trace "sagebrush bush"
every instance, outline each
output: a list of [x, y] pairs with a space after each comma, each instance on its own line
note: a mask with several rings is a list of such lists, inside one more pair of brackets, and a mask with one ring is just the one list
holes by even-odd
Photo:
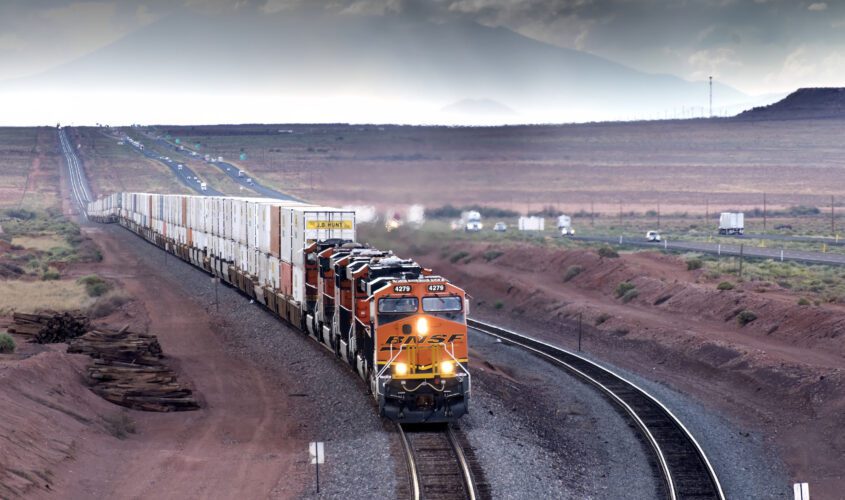
[[51, 281], [60, 279], [60, 274], [58, 271], [54, 270], [48, 270], [42, 274], [42, 280], [47, 281]]
[[598, 256], [605, 258], [618, 258], [619, 254], [612, 248], [608, 246], [603, 246], [598, 249]]
[[111, 289], [111, 286], [104, 280], [100, 277], [94, 274], [79, 278], [78, 282], [86, 287], [86, 293], [91, 297], [99, 297], [103, 295]]
[[687, 270], [692, 271], [690, 270], [694, 270], [701, 269], [703, 265], [703, 261], [702, 260], [697, 258], [693, 258], [686, 261], [687, 266]]
[[498, 310], [503, 308], [504, 306], [503, 302], [501, 301], [496, 301], [494, 304], [494, 309], [496, 309]]
[[464, 251], [460, 251], [450, 257], [450, 262], [455, 263], [469, 256], [468, 252]]
[[635, 285], [631, 283], [627, 282], [622, 282], [617, 285], [615, 290], [615, 294], [618, 299], [623, 296], [629, 291], [635, 289]]
[[87, 308], [86, 312], [89, 317], [94, 318], [101, 318], [109, 315], [131, 300], [129, 296], [124, 291], [113, 291], [101, 297], [93, 304]]
[[623, 303], [627, 303], [634, 299], [634, 298], [638, 297], [638, 292], [636, 288], [632, 288], [626, 292], [625, 293], [621, 298]]
[[721, 291], [731, 290], [735, 287], [732, 283], [726, 281], [722, 281], [724, 282], [720, 282], [717, 286], [717, 289]]
[[612, 317], [609, 314], [605, 313], [601, 313], [595, 320], [595, 325], [598, 326], [604, 323]]
[[13, 353], [15, 349], [15, 343], [12, 337], [8, 334], [4, 332], [5, 333], [0, 333], [0, 353]]
[[489, 262], [497, 258], [502, 255], [503, 255], [503, 252], [498, 250], [491, 250], [493, 249], [485, 251], [483, 255], [483, 256], [486, 261]]
[[564, 282], [568, 282], [579, 274], [583, 271], [582, 267], [578, 265], [570, 265], [566, 270], [563, 279]]
[[806, 298], [802, 297], [798, 300], [798, 305], [801, 306], [808, 306], [810, 305], [810, 301]]
[[753, 321], [757, 319], [756, 314], [749, 310], [742, 310], [737, 316], [737, 321], [740, 326], [744, 326]]

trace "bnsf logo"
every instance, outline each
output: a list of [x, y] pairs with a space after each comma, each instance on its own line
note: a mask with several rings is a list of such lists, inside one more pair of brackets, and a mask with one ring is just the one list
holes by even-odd
[[411, 344], [434, 344], [460, 342], [463, 338], [465, 334], [454, 334], [450, 335], [446, 334], [437, 334], [424, 337], [419, 337], [411, 335], [407, 336], [388, 336], [382, 345], [383, 345], [388, 347], [382, 347], [382, 350], [390, 350], [390, 345]]

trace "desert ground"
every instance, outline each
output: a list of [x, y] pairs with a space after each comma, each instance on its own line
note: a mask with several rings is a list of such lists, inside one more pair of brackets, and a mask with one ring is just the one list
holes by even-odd
[[[583, 349], [591, 355], [691, 397], [738, 428], [733, 446], [760, 435], [773, 460], [785, 463], [789, 481], [809, 481], [819, 498], [837, 498], [845, 483], [840, 463], [845, 447], [839, 431], [845, 423], [845, 352], [841, 341], [845, 314], [845, 275], [840, 268], [749, 262], [741, 279], [734, 260], [644, 251], [600, 257], [596, 247], [549, 238], [468, 236], [447, 231], [448, 220], [387, 233], [379, 225], [361, 226], [360, 239], [414, 258], [467, 289], [473, 299], [474, 315], [573, 349], [579, 319], [584, 333]], [[4, 495], [49, 496], [52, 489], [80, 496], [143, 496], [169, 491], [185, 496], [246, 492], [246, 496], [299, 496], [307, 480], [295, 453], [309, 442], [309, 430], [285, 421], [286, 416], [320, 411], [319, 404], [299, 397], [290, 372], [279, 368], [278, 359], [253, 358], [236, 346], [253, 333], [237, 325], [242, 316], [218, 317], [207, 302], [190, 297], [156, 257], [137, 253], [130, 238], [87, 225], [76, 239], [66, 237], [73, 230], [52, 223], [23, 230], [15, 219], [0, 224], [22, 232], [4, 244], [2, 261], [22, 269], [4, 277], [3, 288], [32, 298], [26, 304], [0, 304], [0, 315], [50, 302], [54, 308], [102, 308], [103, 321], [116, 326], [129, 322], [157, 333], [182, 374], [207, 400], [207, 406], [186, 416], [131, 413], [100, 400], [77, 382], [85, 362], [56, 348], [39, 349], [16, 338], [21, 348], [13, 354], [0, 354], [0, 397], [11, 403], [0, 410], [0, 430], [5, 436], [22, 427], [24, 437], [11, 443], [0, 481]], [[635, 232], [655, 224], [651, 212], [659, 201], [666, 223], [688, 232], [706, 210], [761, 208], [764, 191], [771, 210], [785, 210], [799, 205], [824, 208], [845, 190], [845, 168], [838, 120], [760, 122], [716, 120], [489, 128], [281, 125], [277, 126], [157, 127], [142, 131], [125, 129], [134, 136], [163, 135], [225, 158], [275, 188], [310, 201], [334, 205], [359, 204], [387, 208], [419, 203], [428, 207], [478, 205], [527, 212], [550, 206], [572, 213], [595, 210], [599, 215], [596, 233], [612, 226], [621, 204]], [[9, 162], [0, 175], [0, 204], [12, 210], [68, 209], [54, 130], [46, 129], [0, 129], [0, 162]], [[71, 131], [93, 187], [98, 195], [121, 189], [180, 192], [167, 170], [122, 146], [104, 129], [78, 128]], [[76, 280], [95, 273], [111, 285], [110, 301], [87, 295]], [[780, 216], [777, 222], [826, 231], [825, 212], [809, 216]], [[235, 480], [205, 485], [204, 479], [234, 468]], [[225, 192], [232, 188], [210, 168], [204, 173]], [[624, 300], [618, 293], [620, 283], [632, 284], [637, 293]], [[152, 471], [142, 480], [129, 477], [137, 467]], [[50, 397], [35, 400], [24, 395], [46, 390]], [[177, 320], [176, 311], [189, 311], [190, 321]], [[56, 242], [69, 245], [64, 253], [54, 250]], [[45, 282], [53, 284], [48, 291], [35, 289]]]

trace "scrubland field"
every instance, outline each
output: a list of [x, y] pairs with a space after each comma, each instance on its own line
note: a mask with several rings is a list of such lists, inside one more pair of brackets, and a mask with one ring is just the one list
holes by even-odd
[[568, 212], [589, 211], [616, 214], [621, 210], [642, 213], [659, 208], [664, 213], [702, 213], [730, 209], [762, 208], [764, 192], [770, 209], [801, 205], [828, 206], [831, 198], [845, 192], [845, 160], [839, 120], [777, 121], [689, 120], [627, 123], [481, 128], [415, 127], [355, 125], [307, 125], [184, 127], [157, 127], [157, 133], [180, 139], [186, 144], [199, 143], [201, 151], [234, 160], [243, 152], [248, 156], [240, 164], [275, 187], [304, 199], [333, 204], [363, 203], [389, 207], [418, 203], [428, 206], [486, 204], [528, 213], [550, 205]]

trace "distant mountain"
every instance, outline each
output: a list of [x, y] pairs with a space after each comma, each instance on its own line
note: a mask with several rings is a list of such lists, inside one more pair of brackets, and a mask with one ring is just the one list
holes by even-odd
[[[449, 103], [457, 103], [461, 109], [476, 105], [461, 102], [467, 95], [484, 96], [491, 102], [506, 103], [516, 114], [509, 114], [511, 121], [552, 122], [662, 117], [707, 106], [708, 90], [705, 82], [691, 82], [669, 75], [646, 74], [591, 54], [541, 43], [504, 28], [492, 28], [461, 21], [439, 23], [397, 15], [373, 16], [284, 11], [273, 15], [245, 11], [215, 17], [188, 10], [161, 19], [100, 50], [36, 76], [0, 83], [0, 93], [77, 91], [111, 97], [122, 106], [134, 106], [147, 113], [159, 106], [162, 116], [181, 116], [160, 100], [144, 96], [173, 96], [173, 100], [197, 102], [213, 117], [216, 106], [227, 99], [231, 108], [263, 107], [253, 100], [274, 97], [317, 99], [332, 98], [348, 103], [368, 96], [389, 107], [417, 102], [413, 110], [428, 109], [432, 116], [419, 116], [416, 121], [439, 120], [441, 110]], [[238, 115], [240, 120], [275, 121], [308, 120], [309, 114], [290, 115], [290, 106], [277, 106], [270, 111], [266, 103], [260, 113]], [[739, 106], [751, 100], [747, 95], [722, 84], [714, 84], [715, 107]], [[361, 116], [332, 115], [333, 106], [327, 105], [321, 120], [362, 121]], [[222, 115], [218, 122], [232, 121]]]
[[736, 116], [737, 119], [754, 120], [779, 120], [802, 119], [845, 119], [845, 88], [801, 88], [781, 100], [767, 106], [755, 107]]

